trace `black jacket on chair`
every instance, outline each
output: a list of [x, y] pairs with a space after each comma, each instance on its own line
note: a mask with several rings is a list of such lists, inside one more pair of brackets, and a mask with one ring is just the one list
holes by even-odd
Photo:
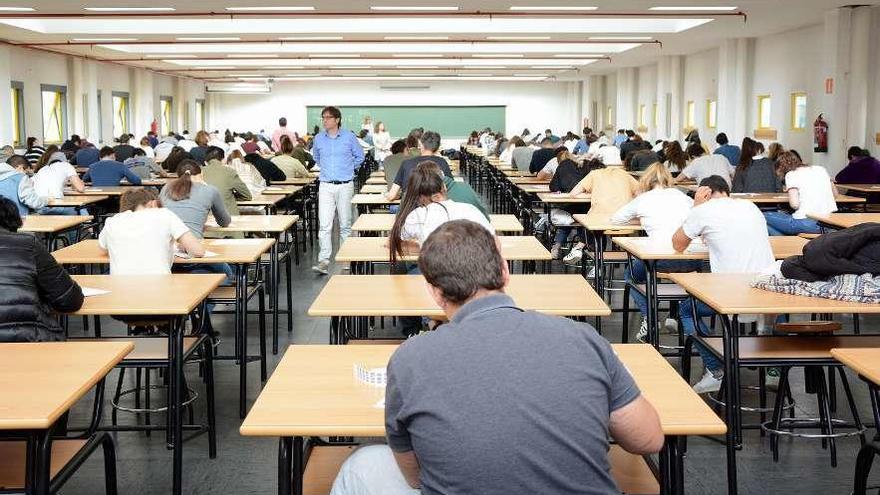
[[852, 274], [860, 275], [869, 273], [875, 276], [880, 275], [880, 223], [865, 223], [850, 228], [833, 232], [817, 237], [804, 246], [803, 255], [790, 257], [784, 260], [781, 270], [784, 277], [810, 282], [825, 280], [837, 275]]
[[82, 306], [84, 298], [81, 288], [54, 259], [39, 240], [31, 234], [15, 233], [0, 229], [0, 342], [31, 342], [64, 340], [65, 336], [53, 312], [74, 312]]

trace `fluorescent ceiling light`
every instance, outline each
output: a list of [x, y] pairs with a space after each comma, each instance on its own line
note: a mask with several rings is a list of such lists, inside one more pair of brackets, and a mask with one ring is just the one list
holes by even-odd
[[236, 67], [232, 66], [197, 66], [192, 69], [197, 70], [216, 70], [229, 69], [233, 69]]
[[590, 11], [597, 10], [598, 7], [594, 6], [511, 6], [510, 11]]
[[264, 53], [250, 53], [248, 54], [228, 54], [227, 57], [230, 58], [267, 58], [265, 57], [272, 58], [276, 58], [280, 55], [276, 54]]
[[246, 6], [244, 7], [226, 7], [225, 10], [230, 11], [315, 11], [315, 6]]
[[35, 9], [31, 7], [0, 7], [0, 11], [13, 12], [26, 12], [35, 11]]
[[521, 54], [473, 54], [472, 57], [479, 58], [521, 58], [525, 55]]
[[505, 66], [495, 65], [479, 65], [481, 66], [477, 66], [481, 69], [502, 69], [506, 68]]
[[575, 68], [573, 66], [555, 65], [544, 65], [540, 67], [542, 68], [540, 69], [571, 69]]
[[188, 58], [197, 58], [197, 55], [187, 54], [147, 54], [144, 58], [159, 59], [167, 59]]
[[549, 36], [487, 36], [486, 38], [487, 40], [512, 41], [518, 41], [541, 40], [549, 40], [552, 38]]
[[177, 37], [176, 40], [179, 41], [197, 41], [195, 42], [202, 41], [240, 41], [241, 37]]
[[458, 11], [460, 7], [456, 6], [371, 6], [370, 9], [374, 11]]
[[513, 74], [515, 78], [516, 77], [549, 77], [549, 75], [547, 74]]
[[87, 11], [104, 12], [160, 12], [175, 11], [176, 9], [172, 7], [86, 7], [83, 9]]
[[321, 54], [311, 54], [307, 57], [312, 58], [357, 58], [361, 56], [359, 54], [327, 53], [323, 53]]
[[338, 65], [340, 66], [336, 66], [333, 68], [342, 69], [367, 69], [373, 67], [369, 65]]
[[649, 41], [653, 39], [651, 36], [592, 36], [587, 39], [594, 41]]
[[263, 78], [267, 77], [267, 76], [260, 74], [232, 74], [229, 76], [233, 77], [246, 78], [246, 77], [253, 78]]
[[439, 58], [443, 57], [443, 54], [418, 54], [412, 53], [414, 54], [392, 54], [392, 57], [399, 58]]
[[385, 36], [384, 39], [387, 40], [396, 40], [400, 41], [409, 40], [447, 40], [450, 38], [447, 36]]
[[77, 42], [118, 42], [137, 41], [137, 38], [72, 38], [71, 42], [72, 41]]
[[277, 39], [284, 41], [320, 41], [343, 40], [343, 36], [291, 36], [289, 37], [280, 37]]
[[281, 66], [277, 67], [273, 67], [270, 69], [288, 70], [292, 70], [303, 69], [306, 67], [302, 66]]
[[553, 57], [556, 58], [593, 58], [600, 57], [603, 55], [597, 54], [592, 54], [588, 55], [580, 54], [574, 54], [568, 53], [570, 54], [554, 54]]
[[738, 8], [734, 6], [656, 6], [651, 8], [648, 10], [657, 11], [732, 11]]
[[441, 67], [439, 66], [435, 66], [415, 65], [403, 66], [397, 65], [399, 66], [394, 66], [394, 68], [401, 69], [438, 69]]

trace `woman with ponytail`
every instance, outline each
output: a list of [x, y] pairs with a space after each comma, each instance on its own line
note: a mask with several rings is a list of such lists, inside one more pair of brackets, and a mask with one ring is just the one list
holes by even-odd
[[227, 226], [231, 222], [231, 218], [225, 207], [221, 196], [218, 190], [205, 182], [201, 175], [202, 169], [194, 160], [186, 159], [179, 163], [176, 170], [178, 178], [167, 183], [163, 188], [160, 194], [162, 204], [177, 215], [197, 238], [204, 239], [204, 226], [209, 214], [213, 215], [218, 225]]

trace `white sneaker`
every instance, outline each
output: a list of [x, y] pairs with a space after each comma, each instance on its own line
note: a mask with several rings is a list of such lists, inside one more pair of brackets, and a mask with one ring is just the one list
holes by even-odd
[[582, 257], [582, 249], [573, 248], [563, 259], [563, 262], [567, 264], [575, 264], [579, 263]]
[[678, 330], [678, 323], [675, 319], [667, 317], [664, 322], [664, 326], [667, 331], [672, 334], [677, 334]]
[[648, 334], [648, 326], [646, 318], [642, 318], [640, 327], [635, 337], [637, 341], [642, 343], [646, 343], [646, 339]]
[[700, 381], [693, 386], [694, 393], [702, 394], [720, 391], [723, 376], [716, 377], [710, 370], [706, 369], [703, 376]]
[[321, 261], [312, 267], [313, 271], [319, 274], [325, 275], [329, 275], [329, 261]]
[[591, 267], [588, 272], [586, 277], [587, 279], [591, 279], [595, 278], [595, 273], [596, 275], [595, 268], [596, 267]]

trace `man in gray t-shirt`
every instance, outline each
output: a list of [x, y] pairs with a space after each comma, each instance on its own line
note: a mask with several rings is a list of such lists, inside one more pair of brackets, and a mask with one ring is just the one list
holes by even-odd
[[610, 473], [608, 434], [612, 435], [624, 449], [640, 454], [658, 452], [664, 441], [657, 416], [607, 342], [588, 325], [561, 318], [521, 310], [503, 291], [510, 274], [491, 234], [470, 221], [456, 221], [444, 223], [425, 241], [418, 261], [431, 293], [450, 320], [436, 331], [406, 341], [389, 361], [385, 409], [387, 445], [361, 448], [347, 461], [334, 485], [332, 495], [371, 493], [387, 495], [419, 493], [492, 494], [530, 493], [618, 495], [619, 491]]

